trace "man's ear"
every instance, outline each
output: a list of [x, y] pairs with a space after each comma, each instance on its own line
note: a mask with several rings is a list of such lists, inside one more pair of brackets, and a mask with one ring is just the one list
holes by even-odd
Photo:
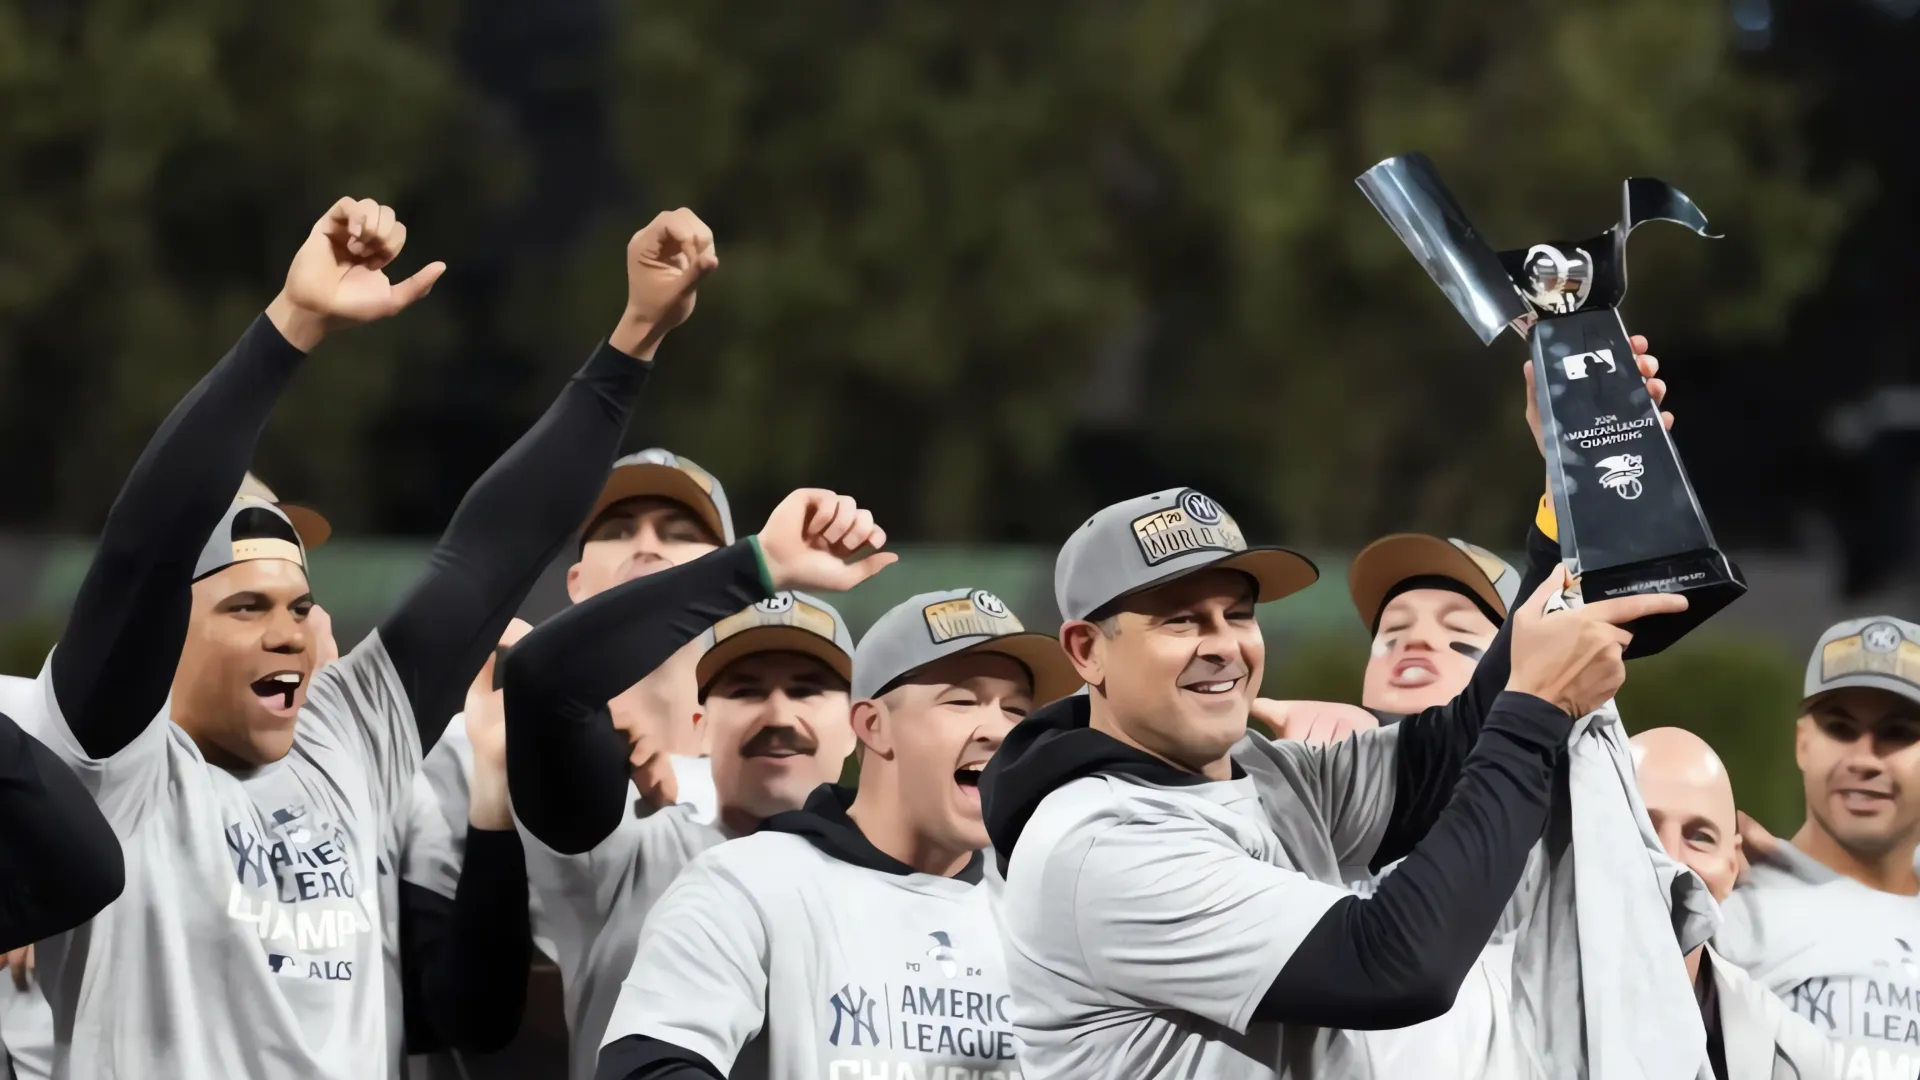
[[579, 579], [581, 571], [581, 563], [577, 562], [569, 567], [566, 576], [566, 590], [572, 603], [579, 603], [584, 598], [580, 595]]
[[1107, 658], [1107, 637], [1097, 624], [1085, 621], [1073, 621], [1063, 624], [1059, 632], [1059, 643], [1085, 685], [1097, 688], [1104, 684]]
[[860, 745], [866, 752], [890, 759], [893, 753], [889, 712], [885, 703], [879, 700], [862, 700], [854, 703], [851, 708], [851, 722], [854, 733]]
[[1810, 715], [1802, 715], [1795, 724], [1795, 748], [1796, 766], [1804, 774], [1808, 768], [1808, 747], [1811, 740], [1818, 732], [1816, 723]]

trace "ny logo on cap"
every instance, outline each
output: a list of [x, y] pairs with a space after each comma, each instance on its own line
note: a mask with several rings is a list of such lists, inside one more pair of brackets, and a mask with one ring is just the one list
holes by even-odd
[[1870, 625], [1861, 632], [1862, 645], [1868, 651], [1878, 653], [1891, 653], [1898, 649], [1904, 637], [1899, 628], [1891, 623], [1880, 622]]

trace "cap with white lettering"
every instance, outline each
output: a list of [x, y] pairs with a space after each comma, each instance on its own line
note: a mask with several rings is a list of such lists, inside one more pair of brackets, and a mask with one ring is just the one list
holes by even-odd
[[1809, 660], [1804, 683], [1804, 700], [1819, 694], [1848, 687], [1864, 687], [1885, 690], [1920, 704], [1920, 625], [1889, 616], [1871, 616], [1844, 621], [1828, 629], [1819, 640]]
[[704, 652], [696, 665], [696, 682], [703, 693], [727, 666], [749, 655], [776, 652], [798, 653], [817, 659], [851, 684], [853, 669], [853, 643], [843, 618], [830, 604], [802, 592], [782, 592], [720, 621], [703, 635]]
[[1032, 680], [1036, 707], [1072, 694], [1083, 685], [1054, 636], [1028, 631], [1002, 600], [984, 589], [956, 589], [916, 595], [887, 611], [863, 636], [854, 655], [853, 696], [857, 701], [877, 697], [908, 676], [937, 661], [956, 655], [989, 653], [1004, 656], [1024, 666]]
[[652, 448], [619, 458], [614, 464], [607, 480], [585, 520], [588, 531], [611, 506], [628, 499], [648, 497], [665, 499], [687, 507], [727, 546], [736, 540], [726, 493], [717, 478], [687, 458], [660, 448]]
[[1108, 506], [1089, 519], [1064, 544], [1056, 562], [1055, 591], [1061, 614], [1068, 621], [1085, 619], [1118, 599], [1206, 569], [1232, 569], [1246, 574], [1257, 583], [1256, 602], [1279, 600], [1314, 583], [1319, 571], [1305, 556], [1286, 548], [1270, 546], [1249, 547], [1237, 522], [1215, 500], [1192, 488], [1174, 488]]

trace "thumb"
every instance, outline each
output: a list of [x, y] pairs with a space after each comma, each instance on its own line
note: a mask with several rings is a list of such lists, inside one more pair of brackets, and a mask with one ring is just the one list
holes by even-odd
[[850, 588], [873, 577], [882, 570], [898, 561], [899, 556], [892, 552], [877, 552], [862, 559], [847, 564], [851, 579], [847, 587]]
[[392, 286], [389, 314], [399, 313], [428, 294], [447, 268], [445, 262], [437, 261], [428, 265], [413, 275]]
[[1566, 588], [1568, 577], [1565, 565], [1561, 564], [1556, 567], [1519, 608], [1516, 615], [1516, 621], [1536, 621], [1544, 616], [1544, 609], [1552, 596]]

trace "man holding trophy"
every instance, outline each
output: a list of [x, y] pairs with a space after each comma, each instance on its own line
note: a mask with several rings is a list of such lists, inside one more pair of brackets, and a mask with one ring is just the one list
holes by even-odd
[[[1356, 181], [1485, 344], [1510, 326], [1529, 340], [1529, 413], [1548, 466], [1548, 493], [1537, 521], [1570, 572], [1570, 587], [1554, 603], [1568, 606], [1624, 596], [1676, 592], [1689, 598], [1686, 609], [1636, 622], [1627, 658], [1659, 652], [1740, 595], [1746, 587], [1737, 567], [1718, 550], [1648, 384], [1616, 308], [1626, 293], [1626, 237], [1644, 221], [1668, 219], [1706, 236], [1706, 219], [1685, 195], [1658, 180], [1630, 179], [1624, 185], [1620, 221], [1598, 237], [1497, 253], [1481, 238], [1423, 155], [1413, 154], [1382, 161]], [[1711, 932], [1718, 914], [1700, 881], [1664, 852], [1648, 820], [1616, 710], [1609, 701], [1576, 723], [1533, 878], [1522, 889], [1513, 974], [1513, 1019], [1521, 1058], [1534, 1076], [1591, 1078], [1658, 1077], [1680, 1080], [1720, 1074], [1693, 993], [1671, 957], [1695, 949]]]

